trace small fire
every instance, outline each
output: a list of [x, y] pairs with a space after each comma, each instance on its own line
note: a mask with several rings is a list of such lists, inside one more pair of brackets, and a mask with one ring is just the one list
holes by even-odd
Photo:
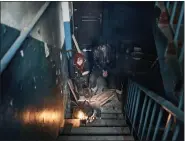
[[88, 118], [84, 112], [80, 110], [79, 112], [78, 110], [77, 118], [81, 120], [84, 120]]

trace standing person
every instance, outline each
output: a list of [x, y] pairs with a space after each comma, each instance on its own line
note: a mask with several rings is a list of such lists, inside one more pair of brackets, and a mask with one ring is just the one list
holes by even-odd
[[108, 86], [109, 82], [108, 81], [108, 77], [110, 77], [110, 73], [111, 71], [112, 65], [114, 62], [114, 55], [113, 50], [109, 44], [103, 44], [105, 45], [96, 46], [93, 51], [93, 66], [92, 71], [90, 76], [89, 85], [92, 90], [92, 91], [96, 92], [97, 91], [101, 91], [105, 88], [111, 88], [109, 87]]

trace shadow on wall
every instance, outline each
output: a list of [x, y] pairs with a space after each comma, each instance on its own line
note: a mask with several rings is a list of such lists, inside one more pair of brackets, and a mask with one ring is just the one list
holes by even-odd
[[[152, 28], [153, 24], [153, 19], [155, 15], [154, 6], [155, 2], [104, 2], [103, 19], [103, 38], [104, 42], [111, 44], [113, 48], [117, 50], [117, 54], [119, 54], [121, 59], [117, 61], [118, 67], [119, 65], [120, 70], [123, 70], [124, 66], [123, 64], [124, 60], [124, 53], [120, 52], [120, 49], [126, 50], [127, 48], [131, 48], [134, 46], [127, 45], [127, 42], [130, 42], [131, 44], [135, 44], [142, 48], [142, 50], [145, 54], [150, 55], [148, 54], [153, 55], [157, 58], [157, 54], [153, 32]], [[158, 93], [163, 96], [164, 96], [164, 88], [162, 82], [159, 65], [157, 61], [155, 66], [151, 69], [149, 67], [149, 71], [143, 75], [139, 75], [132, 77], [133, 80], [142, 85]], [[145, 66], [141, 66], [138, 62], [137, 64], [138, 65], [137, 69], [144, 68], [145, 68]], [[126, 60], [129, 65], [132, 63], [132, 60]]]

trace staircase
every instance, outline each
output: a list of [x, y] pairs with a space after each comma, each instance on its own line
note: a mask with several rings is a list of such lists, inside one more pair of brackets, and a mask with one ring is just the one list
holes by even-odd
[[91, 123], [85, 124], [87, 125], [82, 124], [81, 123], [79, 127], [73, 127], [73, 125], [71, 124], [67, 124], [67, 121], [64, 127], [60, 133], [60, 135], [58, 138], [59, 141], [66, 140], [66, 141], [77, 140], [83, 141], [98, 140], [113, 140], [117, 141], [134, 140], [133, 136], [132, 136], [129, 128], [126, 122], [124, 114], [122, 112], [121, 108], [121, 104], [117, 99], [117, 97], [115, 97], [112, 101], [106, 104], [101, 110], [101, 119], [98, 119], [94, 121]]

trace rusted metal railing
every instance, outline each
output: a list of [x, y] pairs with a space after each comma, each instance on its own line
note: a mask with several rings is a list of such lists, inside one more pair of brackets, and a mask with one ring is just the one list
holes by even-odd
[[[129, 80], [127, 92], [128, 96], [127, 97], [127, 101], [125, 107], [125, 112], [127, 119], [131, 125], [131, 133], [136, 135], [139, 140], [154, 140], [152, 141], [159, 140], [175, 140], [179, 139], [180, 126], [184, 124], [184, 112], [181, 110], [183, 105], [184, 100], [183, 96], [183, 94], [179, 103], [179, 107], [177, 107], [167, 100], [163, 98], [157, 94], [130, 80]], [[160, 133], [159, 135], [159, 129], [161, 132], [161, 127], [163, 127], [162, 134]], [[171, 137], [169, 134], [171, 130], [172, 130], [173, 135]], [[165, 118], [165, 123], [164, 121], [164, 117], [167, 116], [167, 118]], [[177, 122], [174, 122], [174, 118], [175, 120]], [[143, 99], [145, 100], [140, 100]]]

